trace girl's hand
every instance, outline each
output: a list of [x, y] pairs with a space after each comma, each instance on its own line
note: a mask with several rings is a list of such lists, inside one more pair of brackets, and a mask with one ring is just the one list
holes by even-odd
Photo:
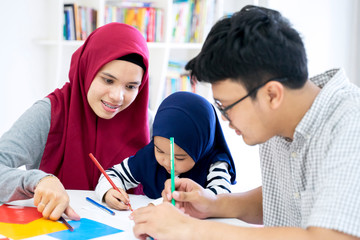
[[104, 197], [104, 199], [107, 205], [111, 208], [119, 210], [128, 210], [129, 208], [128, 204], [129, 204], [130, 201], [128, 196], [124, 189], [119, 188], [120, 192], [114, 189], [111, 189], [107, 191]]

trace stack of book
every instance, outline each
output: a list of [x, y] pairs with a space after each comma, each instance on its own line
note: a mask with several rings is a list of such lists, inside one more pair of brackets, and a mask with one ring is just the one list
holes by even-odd
[[70, 4], [64, 4], [64, 26], [63, 35], [65, 40], [85, 40], [90, 33], [96, 29], [97, 25], [97, 11], [92, 8], [84, 6], [80, 6], [75, 3]]
[[152, 7], [152, 3], [148, 2], [126, 1], [108, 1], [105, 7], [105, 23], [116, 22], [124, 23], [132, 26], [138, 29], [143, 35], [147, 42], [159, 42], [163, 41], [164, 23], [164, 14], [162, 9], [158, 8]]
[[184, 43], [185, 42], [202, 42], [210, 30], [215, 20], [216, 0], [173, 0], [173, 10], [172, 14], [173, 18], [172, 35], [172, 41]]
[[196, 92], [195, 85], [191, 82], [190, 78], [189, 73], [184, 70], [185, 63], [183, 62], [169, 61], [165, 85], [164, 92], [163, 96], [164, 98], [173, 93], [179, 91], [187, 91]]

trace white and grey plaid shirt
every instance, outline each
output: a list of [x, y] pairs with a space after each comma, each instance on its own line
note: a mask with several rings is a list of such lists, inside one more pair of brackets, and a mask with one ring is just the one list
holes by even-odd
[[310, 79], [322, 89], [310, 108], [296, 128], [292, 143], [281, 137], [274, 137], [260, 146], [260, 155], [262, 171], [264, 226], [292, 226], [304, 228], [312, 226], [337, 230], [360, 238], [360, 89], [348, 81], [343, 70], [334, 69]]

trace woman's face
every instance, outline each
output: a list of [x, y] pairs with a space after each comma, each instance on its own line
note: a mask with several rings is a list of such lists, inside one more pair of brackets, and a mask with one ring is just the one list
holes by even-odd
[[135, 99], [139, 90], [144, 72], [142, 68], [139, 66], [130, 62], [121, 60], [113, 60], [105, 65], [99, 70], [91, 84], [87, 95], [87, 99], [90, 106], [97, 116], [104, 119], [111, 119], [118, 113], [127, 108]]
[[[166, 138], [159, 136], [155, 136], [154, 139], [154, 149], [155, 157], [158, 163], [167, 170], [169, 174], [171, 169], [170, 160], [170, 140]], [[175, 175], [179, 175], [179, 174], [187, 172], [193, 168], [195, 164], [194, 160], [181, 148], [176, 144], [174, 144], [174, 165]]]

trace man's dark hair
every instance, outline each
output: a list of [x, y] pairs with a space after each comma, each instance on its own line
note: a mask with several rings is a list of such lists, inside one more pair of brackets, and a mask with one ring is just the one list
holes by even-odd
[[227, 79], [240, 82], [244, 85], [248, 92], [271, 78], [288, 78], [283, 84], [290, 88], [299, 88], [303, 86], [308, 77], [307, 62], [306, 54], [303, 42], [298, 32], [290, 25], [289, 21], [278, 12], [270, 9], [249, 5], [244, 8], [230, 17], [224, 18], [218, 21], [212, 28], [208, 35], [200, 52], [197, 56], [187, 63], [186, 68], [196, 80], [213, 83]]

